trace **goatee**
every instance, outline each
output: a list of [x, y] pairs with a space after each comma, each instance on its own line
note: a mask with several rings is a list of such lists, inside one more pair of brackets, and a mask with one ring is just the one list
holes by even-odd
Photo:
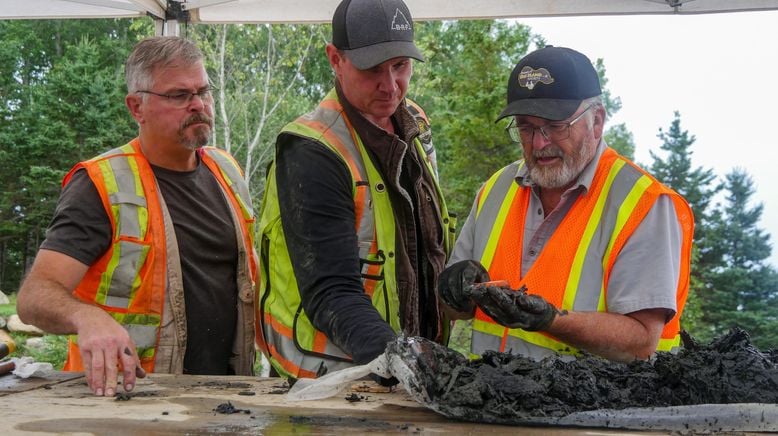
[[[210, 140], [212, 123], [213, 123], [211, 118], [204, 114], [195, 114], [186, 119], [179, 131], [179, 136], [181, 144], [185, 147], [191, 150], [195, 150], [203, 146], [207, 145]], [[206, 124], [195, 126], [192, 130], [191, 135], [187, 135], [186, 130], [189, 127], [194, 124], [198, 124], [200, 123]]]

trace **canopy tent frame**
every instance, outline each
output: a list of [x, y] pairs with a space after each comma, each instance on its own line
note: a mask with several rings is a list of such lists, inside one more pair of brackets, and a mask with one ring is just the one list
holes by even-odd
[[[324, 23], [329, 22], [339, 0], [1, 0], [0, 5], [0, 19], [128, 18], [149, 16], [155, 21], [156, 33], [160, 35], [178, 35], [183, 24], [192, 23], [216, 24], [229, 23]], [[406, 0], [416, 20], [482, 19], [563, 16], [604, 15], [672, 14], [678, 15], [778, 10], [778, 0], [491, 0]]]

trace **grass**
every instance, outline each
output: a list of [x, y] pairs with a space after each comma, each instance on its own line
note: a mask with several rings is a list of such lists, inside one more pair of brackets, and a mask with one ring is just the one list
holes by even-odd
[[[67, 337], [59, 335], [43, 335], [43, 340], [44, 346], [39, 349], [26, 346], [28, 338], [35, 337], [24, 333], [9, 332], [16, 345], [16, 349], [9, 357], [20, 357], [27, 356], [33, 358], [35, 362], [49, 362], [58, 370], [62, 368], [67, 354]], [[0, 305], [0, 316], [7, 319], [12, 315], [16, 313], [16, 294], [7, 295], [11, 304]]]
[[452, 329], [448, 346], [452, 349], [459, 352], [465, 356], [469, 356], [470, 351], [471, 337], [472, 320], [457, 320]]

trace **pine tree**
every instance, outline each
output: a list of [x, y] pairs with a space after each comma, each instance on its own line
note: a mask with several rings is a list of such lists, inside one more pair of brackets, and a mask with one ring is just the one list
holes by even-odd
[[712, 215], [712, 224], [708, 233], [711, 237], [712, 255], [721, 257], [722, 265], [706, 272], [706, 284], [700, 299], [703, 323], [709, 327], [705, 333], [712, 337], [723, 333], [733, 326], [738, 326], [750, 332], [754, 344], [761, 348], [774, 348], [778, 343], [778, 317], [774, 311], [778, 300], [778, 272], [764, 261], [770, 257], [772, 249], [768, 235], [757, 226], [763, 211], [762, 203], [749, 208], [749, 203], [754, 192], [753, 181], [745, 170], [736, 168], [726, 176], [725, 188], [727, 193], [724, 205], [717, 208]]
[[696, 225], [695, 234], [695, 243], [704, 253], [704, 235], [709, 205], [714, 197], [721, 189], [720, 185], [711, 186], [716, 178], [712, 169], [705, 169], [701, 167], [692, 168], [692, 154], [691, 148], [697, 138], [681, 128], [680, 112], [676, 111], [668, 132], [661, 130], [657, 136], [664, 142], [660, 148], [668, 154], [665, 161], [651, 150], [650, 154], [653, 159], [651, 173], [664, 184], [670, 187], [683, 196], [689, 203], [693, 210]]
[[691, 147], [697, 139], [681, 128], [680, 114], [676, 110], [672, 123], [667, 131], [660, 130], [658, 136], [663, 142], [660, 148], [668, 155], [664, 161], [657, 153], [649, 152], [653, 160], [650, 171], [659, 180], [683, 196], [691, 206], [695, 221], [694, 246], [692, 257], [691, 282], [685, 311], [682, 320], [682, 326], [695, 335], [704, 334], [708, 331], [702, 318], [700, 296], [706, 272], [721, 265], [720, 257], [710, 253], [716, 251], [710, 246], [707, 229], [710, 218], [708, 209], [713, 198], [721, 189], [720, 184], [714, 184], [716, 177], [712, 170], [699, 167], [693, 168]]

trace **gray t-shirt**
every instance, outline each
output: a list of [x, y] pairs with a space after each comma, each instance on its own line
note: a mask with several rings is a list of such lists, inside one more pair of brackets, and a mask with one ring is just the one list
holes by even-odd
[[[226, 199], [214, 177], [204, 164], [199, 163], [194, 171], [180, 172], [152, 166], [173, 222], [180, 254], [187, 322], [187, 349], [184, 361], [184, 373], [226, 375], [230, 373], [229, 364], [237, 321], [237, 286], [236, 277], [238, 256], [236, 235]], [[63, 189], [51, 223], [41, 248], [60, 252], [74, 258], [87, 265], [92, 265], [109, 247], [112, 239], [110, 222], [93, 183], [84, 170], [77, 172]]]

